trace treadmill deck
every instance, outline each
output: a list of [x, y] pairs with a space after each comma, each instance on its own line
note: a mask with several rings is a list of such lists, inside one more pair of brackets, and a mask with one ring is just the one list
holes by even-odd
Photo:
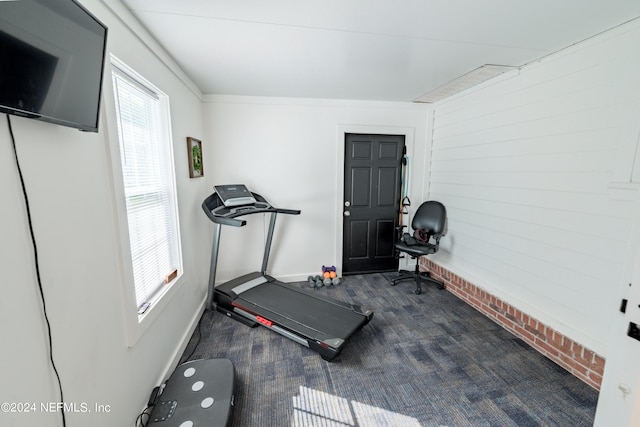
[[332, 299], [304, 289], [278, 281], [271, 277], [256, 272], [239, 277], [216, 287], [214, 299], [223, 308], [255, 321], [303, 344], [319, 352], [325, 360], [331, 360], [338, 354], [349, 337], [372, 319], [374, 313], [369, 310], [363, 311], [360, 306]]

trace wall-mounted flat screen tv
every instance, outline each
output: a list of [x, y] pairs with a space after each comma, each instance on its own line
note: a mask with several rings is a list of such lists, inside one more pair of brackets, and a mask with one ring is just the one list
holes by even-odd
[[41, 120], [86, 131], [97, 132], [98, 127], [107, 34], [107, 28], [78, 2], [74, 0], [0, 0], [0, 112]]

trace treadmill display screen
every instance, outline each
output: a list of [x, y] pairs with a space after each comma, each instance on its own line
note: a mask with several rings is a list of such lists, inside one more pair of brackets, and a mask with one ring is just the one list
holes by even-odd
[[215, 186], [215, 190], [226, 207], [233, 206], [255, 204], [256, 201], [252, 194], [245, 185], [239, 184], [237, 185], [225, 185]]

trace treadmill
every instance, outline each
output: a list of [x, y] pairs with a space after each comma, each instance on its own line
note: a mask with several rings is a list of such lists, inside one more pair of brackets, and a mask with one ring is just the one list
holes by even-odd
[[[324, 360], [331, 361], [340, 353], [349, 338], [372, 319], [374, 313], [370, 310], [364, 310], [359, 306], [319, 295], [315, 292], [285, 283], [281, 282], [266, 274], [267, 266], [277, 214], [299, 215], [300, 211], [274, 207], [259, 194], [251, 192], [243, 185], [222, 185], [214, 187], [215, 191], [203, 201], [202, 208], [207, 216], [214, 224], [207, 304], [206, 309], [214, 308], [232, 318], [253, 327], [261, 325], [319, 353]], [[261, 271], [249, 273], [216, 286], [215, 282], [218, 254], [222, 225], [241, 227], [247, 224], [241, 217], [257, 213], [270, 214], [270, 218]]]

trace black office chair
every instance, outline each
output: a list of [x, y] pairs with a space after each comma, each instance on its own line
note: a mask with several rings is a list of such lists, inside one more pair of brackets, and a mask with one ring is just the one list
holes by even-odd
[[[436, 253], [439, 249], [440, 238], [445, 235], [447, 226], [446, 208], [442, 203], [435, 201], [425, 201], [417, 210], [411, 222], [411, 227], [414, 233], [403, 232], [401, 237], [395, 245], [396, 250], [400, 253], [406, 253], [412, 258], [416, 259], [416, 266], [414, 271], [401, 270], [398, 277], [392, 281], [391, 285], [395, 286], [397, 282], [410, 279], [415, 280], [416, 284], [415, 294], [419, 294], [422, 292], [421, 283], [426, 282], [432, 283], [437, 285], [439, 289], [444, 289], [445, 285], [441, 282], [432, 278], [429, 272], [421, 272], [419, 269], [419, 257]], [[402, 225], [400, 232], [406, 227]]]

